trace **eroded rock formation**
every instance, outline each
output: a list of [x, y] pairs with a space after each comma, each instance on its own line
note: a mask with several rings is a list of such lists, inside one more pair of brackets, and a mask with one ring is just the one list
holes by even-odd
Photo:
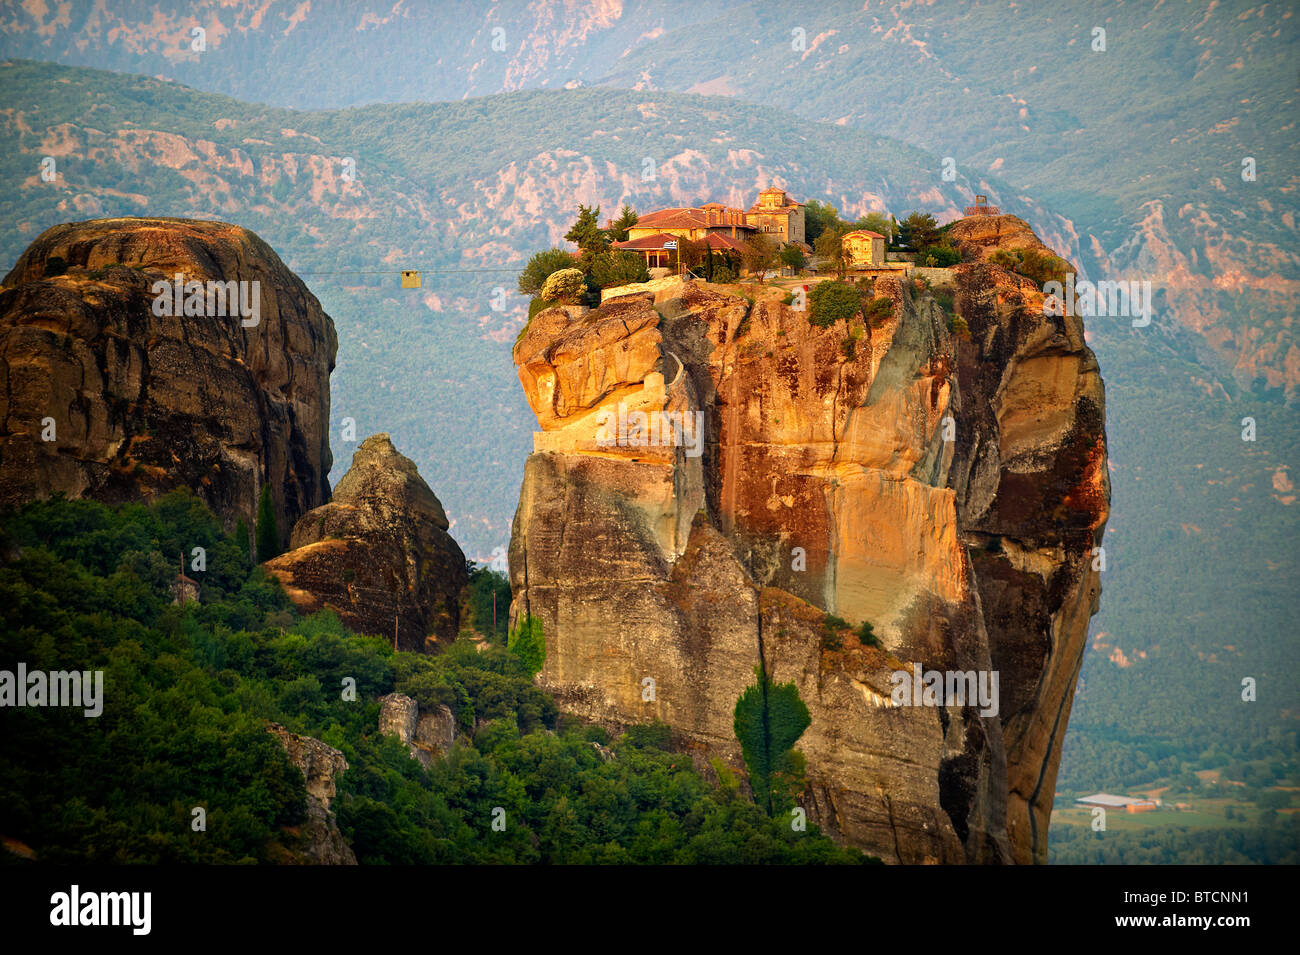
[[[890, 315], [815, 327], [805, 313], [771, 302], [750, 303], [696, 283], [611, 299], [594, 311], [556, 308], [539, 313], [520, 336], [513, 355], [540, 428], [526, 466], [511, 546], [512, 622], [527, 614], [542, 621], [548, 652], [540, 680], [567, 710], [612, 725], [663, 719], [691, 751], [744, 768], [733, 729], [735, 703], [760, 666], [777, 683], [794, 681], [813, 718], [798, 745], [808, 761], [804, 808], [827, 832], [888, 860], [906, 862], [1045, 861], [1047, 822], [1070, 702], [1100, 584], [1091, 564], [1108, 512], [1103, 385], [1078, 319], [1043, 316], [1042, 295], [1028, 279], [975, 261], [955, 268], [956, 308], [970, 327], [967, 336], [930, 295], [888, 276], [874, 290], [893, 301]], [[975, 706], [892, 706], [890, 674], [917, 664], [924, 670], [999, 672], [998, 713], [981, 715]], [[639, 411], [668, 414], [658, 445], [610, 432], [609, 423]], [[863, 646], [854, 635], [828, 639], [826, 613], [873, 625], [883, 647]], [[699, 412], [704, 423], [698, 453], [667, 425]]]
[[[65, 224], [48, 229], [25, 251], [0, 287], [0, 507], [60, 492], [112, 502], [146, 499], [177, 487], [191, 487], [232, 529], [240, 517], [252, 528], [261, 487], [269, 484], [283, 543], [299, 516], [329, 499], [329, 379], [338, 345], [333, 324], [315, 297], [264, 242], [246, 229], [219, 222], [158, 218], [122, 218]], [[193, 314], [155, 315], [155, 281], [172, 282], [178, 273], [188, 282], [257, 283], [257, 324], [247, 327], [239, 314], [215, 315]]]
[[270, 723], [266, 729], [281, 742], [291, 763], [303, 773], [306, 786], [307, 820], [300, 828], [302, 861], [312, 864], [333, 865], [356, 865], [357, 861], [338, 828], [330, 805], [336, 793], [335, 779], [349, 768], [342, 752], [314, 738], [292, 733], [279, 723]]
[[393, 693], [379, 698], [380, 705], [379, 730], [381, 734], [395, 736], [408, 747], [412, 757], [428, 768], [435, 757], [444, 756], [450, 752], [456, 737], [455, 716], [447, 705], [440, 705], [426, 712], [422, 712], [416, 700], [403, 694]]
[[434, 650], [438, 642], [454, 640], [459, 628], [459, 596], [468, 579], [464, 554], [447, 532], [449, 523], [441, 504], [420, 475], [414, 463], [397, 451], [386, 433], [368, 437], [356, 450], [351, 467], [335, 488], [332, 501], [305, 514], [292, 529], [289, 551], [265, 564], [266, 569], [280, 579], [292, 601], [305, 614], [331, 607], [351, 630], [396, 640], [400, 650]]

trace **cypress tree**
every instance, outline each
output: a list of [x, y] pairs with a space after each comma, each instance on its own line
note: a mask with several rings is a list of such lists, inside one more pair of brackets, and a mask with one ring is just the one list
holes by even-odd
[[258, 562], [265, 562], [280, 554], [277, 522], [269, 485], [263, 485], [257, 511], [256, 528], [256, 552]]

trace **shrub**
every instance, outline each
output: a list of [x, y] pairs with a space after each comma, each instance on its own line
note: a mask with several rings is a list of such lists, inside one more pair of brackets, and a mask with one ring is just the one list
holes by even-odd
[[581, 270], [574, 268], [566, 268], [553, 273], [545, 280], [542, 287], [540, 297], [547, 300], [570, 305], [579, 304], [586, 296], [585, 278]]
[[543, 669], [546, 653], [546, 649], [541, 620], [525, 614], [517, 623], [515, 628], [508, 635], [508, 650], [523, 662], [530, 675], [534, 676]]
[[751, 320], [753, 312], [752, 302], [746, 313], [737, 326], [735, 335], [735, 339], [739, 339], [745, 336], [748, 332], [751, 326]]
[[970, 331], [969, 326], [965, 319], [955, 314], [949, 317], [948, 326], [950, 331], [964, 338], [970, 339]]
[[540, 297], [531, 300], [529, 306], [528, 319], [531, 320], [535, 315], [541, 311], [561, 303]]
[[728, 265], [721, 265], [714, 268], [713, 277], [713, 282], [721, 284], [730, 284], [735, 282], [737, 277], [734, 271]]
[[672, 733], [671, 728], [663, 722], [656, 721], [648, 724], [635, 724], [627, 728], [624, 738], [627, 743], [640, 748], [664, 750], [670, 749]]
[[596, 255], [593, 260], [591, 276], [598, 288], [606, 288], [634, 283], [650, 281], [648, 271], [642, 258], [634, 252], [623, 250], [614, 250]]
[[556, 247], [533, 254], [518, 278], [518, 289], [522, 294], [537, 295], [541, 290], [547, 278], [557, 271], [573, 268], [575, 260], [571, 254], [563, 248]]
[[854, 287], [846, 283], [837, 281], [826, 281], [815, 285], [809, 293], [809, 322], [820, 327], [828, 327], [841, 320], [847, 320], [862, 311], [862, 303], [860, 294]]
[[862, 325], [852, 323], [849, 329], [849, 334], [841, 341], [841, 350], [845, 358], [850, 361], [854, 360], [856, 356], [856, 344], [864, 335], [864, 329]]
[[866, 301], [863, 307], [864, 318], [868, 324], [873, 324], [879, 320], [883, 320], [891, 316], [893, 311], [893, 301], [885, 296], [871, 298]]
[[988, 261], [992, 264], [1011, 271], [1016, 271], [1020, 266], [1020, 259], [1018, 253], [1005, 249], [998, 249], [990, 256]]
[[857, 634], [862, 646], [881, 647], [882, 645], [879, 639], [874, 633], [871, 623], [864, 620], [858, 629]]
[[919, 251], [918, 260], [928, 267], [950, 267], [960, 262], [961, 256], [959, 251], [945, 240], [944, 242], [927, 246]]

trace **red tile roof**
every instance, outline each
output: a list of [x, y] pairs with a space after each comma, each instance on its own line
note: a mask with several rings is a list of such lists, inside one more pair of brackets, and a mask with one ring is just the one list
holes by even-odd
[[716, 251], [735, 251], [739, 252], [744, 250], [744, 243], [738, 240], [726, 235], [715, 233], [711, 233], [706, 236], [704, 240], [710, 247]]
[[625, 250], [638, 251], [662, 250], [665, 248], [664, 243], [670, 241], [677, 242], [679, 237], [666, 233], [658, 233], [633, 240], [612, 243], [612, 247]]
[[652, 212], [640, 217], [634, 227], [639, 228], [701, 228], [707, 226], [707, 217], [701, 210], [688, 208], [672, 208]]
[[634, 228], [667, 228], [690, 229], [725, 228], [742, 228], [751, 229], [755, 227], [746, 221], [744, 210], [725, 206], [719, 203], [709, 203], [699, 208], [673, 208], [653, 211], [639, 218]]

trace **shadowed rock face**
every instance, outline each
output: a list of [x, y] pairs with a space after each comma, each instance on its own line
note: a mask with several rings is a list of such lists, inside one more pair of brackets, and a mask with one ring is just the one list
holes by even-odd
[[459, 629], [459, 594], [468, 581], [464, 554], [447, 532], [449, 524], [443, 508], [410, 459], [398, 453], [386, 433], [367, 438], [355, 452], [351, 468], [335, 488], [332, 501], [305, 514], [292, 529], [291, 549], [263, 566], [280, 579], [294, 604], [306, 614], [328, 607], [336, 612], [348, 628], [392, 640], [395, 634], [400, 650], [433, 651], [439, 641], [453, 641]]
[[[112, 502], [146, 499], [181, 486], [192, 488], [232, 529], [239, 517], [252, 529], [261, 486], [270, 485], [283, 545], [296, 518], [329, 498], [329, 378], [338, 344], [332, 322], [306, 287], [257, 236], [237, 226], [210, 221], [123, 218], [64, 224], [47, 230], [26, 250], [0, 287], [0, 507], [60, 492]], [[153, 283], [171, 281], [178, 272], [188, 281], [258, 282], [259, 324], [245, 328], [238, 314], [155, 316]]]
[[[1041, 296], [1027, 280], [987, 264], [965, 264], [955, 269], [956, 300], [971, 335], [957, 337], [934, 299], [886, 276], [875, 287], [894, 304], [888, 317], [816, 328], [805, 314], [772, 302], [749, 303], [695, 283], [609, 301], [594, 312], [554, 309], [538, 314], [517, 342], [514, 357], [540, 427], [525, 473], [511, 547], [512, 615], [541, 619], [548, 652], [540, 680], [568, 711], [613, 725], [656, 719], [667, 721], [690, 751], [743, 767], [733, 729], [734, 705], [760, 665], [776, 682], [794, 682], [813, 717], [798, 745], [806, 757], [808, 786], [801, 799], [811, 818], [838, 838], [889, 860], [905, 862], [1033, 862], [1046, 859], [1046, 826], [1070, 701], [1099, 588], [1090, 548], [1099, 543], [1108, 507], [1102, 383], [1077, 318], [1044, 317]], [[891, 674], [915, 664], [926, 670], [999, 671], [999, 712], [981, 716], [976, 706], [893, 706]], [[699, 457], [677, 447], [598, 441], [601, 415], [619, 407], [704, 415]], [[853, 634], [826, 640], [825, 613], [872, 624], [883, 647], [864, 647]]]

